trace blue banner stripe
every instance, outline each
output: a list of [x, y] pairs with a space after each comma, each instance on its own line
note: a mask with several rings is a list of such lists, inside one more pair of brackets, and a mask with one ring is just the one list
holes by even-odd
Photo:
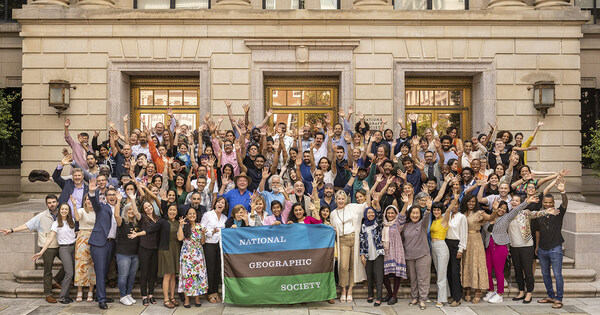
[[320, 224], [311, 225], [307, 224], [291, 224], [289, 225], [250, 227], [238, 228], [234, 229], [230, 228], [222, 229], [222, 243], [223, 253], [232, 254], [240, 254], [266, 252], [289, 250], [299, 250], [323, 248], [334, 247], [335, 239], [332, 227], [326, 225]]

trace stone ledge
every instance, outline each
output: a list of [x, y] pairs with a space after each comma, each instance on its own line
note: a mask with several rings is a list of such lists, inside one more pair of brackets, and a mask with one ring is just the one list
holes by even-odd
[[282, 20], [314, 25], [318, 20], [327, 23], [332, 20], [352, 20], [369, 22], [369, 26], [391, 21], [398, 22], [405, 21], [413, 25], [432, 25], [439, 21], [445, 24], [450, 20], [460, 24], [469, 24], [473, 21], [493, 21], [496, 25], [504, 22], [525, 21], [539, 22], [545, 24], [556, 22], [562, 25], [582, 25], [589, 20], [590, 13], [574, 7], [566, 10], [547, 10], [499, 11], [477, 10], [469, 11], [439, 10], [417, 11], [390, 10], [379, 11], [375, 14], [369, 10], [212, 10], [208, 9], [188, 10], [183, 9], [173, 10], [97, 9], [71, 8], [67, 9], [43, 7], [28, 5], [13, 11], [13, 16], [23, 24], [32, 19], [35, 24], [43, 20], [75, 20], [78, 24], [83, 20], [112, 20], [116, 23], [130, 24], [132, 20], [146, 20], [145, 24], [149, 22], [154, 23], [158, 20], [165, 24], [186, 24], [195, 22], [205, 24], [211, 24], [215, 21], [224, 21], [228, 24], [241, 24], [252, 19], [263, 24], [271, 21]]

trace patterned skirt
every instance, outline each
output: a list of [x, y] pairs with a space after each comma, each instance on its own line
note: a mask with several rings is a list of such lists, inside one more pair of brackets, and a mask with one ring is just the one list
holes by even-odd
[[489, 289], [486, 259], [484, 245], [479, 231], [475, 232], [470, 230], [468, 235], [467, 246], [462, 258], [462, 286], [466, 288], [479, 289]]
[[91, 234], [91, 230], [80, 230], [76, 240], [75, 255], [75, 270], [74, 285], [80, 287], [87, 287], [96, 284], [96, 277], [92, 260], [90, 252], [90, 247], [88, 243]]

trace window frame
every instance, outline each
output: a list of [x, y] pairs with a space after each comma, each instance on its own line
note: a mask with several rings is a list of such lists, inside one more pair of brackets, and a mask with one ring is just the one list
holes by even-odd
[[[167, 105], [140, 105], [141, 101], [140, 90], [196, 90], [197, 105], [193, 106], [177, 105], [171, 106], [174, 114], [188, 114], [192, 113], [196, 114], [196, 127], [200, 126], [200, 111], [201, 101], [200, 82], [198, 78], [188, 77], [133, 77], [130, 81], [130, 127], [132, 131], [135, 128], [140, 128], [140, 116], [142, 113], [147, 114], [166, 114], [163, 123], [167, 125], [167, 118], [166, 113], [169, 106], [167, 101]], [[185, 93], [182, 93], [182, 101], [184, 96]], [[148, 126], [150, 129], [154, 126]]]
[[[169, 0], [170, 6], [169, 10], [170, 9], [176, 9], [176, 0]], [[138, 9], [138, 0], [133, 0], [133, 9]], [[207, 0], [208, 2], [208, 9], [211, 9], [211, 0]], [[264, 2], [264, 0], [263, 0], [263, 4]], [[6, 1], [8, 0], [3, 0]]]

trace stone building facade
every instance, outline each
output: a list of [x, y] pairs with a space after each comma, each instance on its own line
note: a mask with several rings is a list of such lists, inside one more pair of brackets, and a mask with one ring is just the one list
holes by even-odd
[[[294, 103], [294, 97], [304, 97], [293, 88], [327, 97], [328, 109], [305, 110], [303, 101], [280, 110], [281, 118], [299, 112], [292, 120], [306, 122], [327, 111], [354, 109], [363, 112], [374, 125], [385, 119], [390, 128], [409, 112], [418, 112], [426, 119], [445, 118], [449, 124], [461, 121], [463, 138], [489, 132], [488, 125], [497, 121], [499, 128], [530, 134], [542, 116], [533, 106], [532, 85], [538, 81], [555, 81], [555, 105], [543, 119], [546, 123], [534, 142], [540, 150], [529, 152], [528, 162], [535, 170], [552, 171], [569, 168], [569, 190], [576, 193], [582, 191], [580, 96], [583, 78], [598, 78], [598, 58], [584, 58], [585, 54], [597, 54], [599, 39], [586, 39], [581, 27], [590, 19], [589, 14], [563, 0], [538, 0], [534, 3], [518, 0], [471, 1], [469, 10], [397, 10], [384, 0], [360, 1], [340, 1], [338, 10], [322, 10], [319, 1], [306, 1], [304, 10], [262, 9], [263, 3], [253, 0], [218, 0], [208, 9], [133, 9], [140, 1], [82, 0], [76, 3], [65, 0], [36, 0], [13, 12], [21, 27], [18, 39], [0, 38], [18, 50], [22, 44], [22, 58], [2, 59], [2, 64], [21, 61], [22, 107], [22, 144], [21, 189], [23, 199], [58, 190], [54, 183], [29, 183], [26, 177], [32, 169], [53, 170], [61, 157], [61, 149], [66, 146], [63, 135], [64, 116], [71, 118], [71, 133], [101, 131], [101, 138], [106, 138], [107, 121], [119, 122], [123, 114], [131, 114], [134, 127], [141, 113], [150, 121], [156, 121], [159, 110], [144, 112], [142, 93], [149, 93], [156, 104], [167, 104], [158, 97], [161, 84], [172, 84], [174, 105], [185, 102], [188, 89], [193, 109], [181, 113], [193, 121], [207, 114], [226, 115], [224, 100], [229, 97], [236, 105], [250, 103], [251, 118], [258, 122], [268, 109], [279, 110], [271, 96], [288, 90], [287, 105]], [[59, 115], [49, 104], [48, 83], [52, 80], [66, 80], [77, 89], [70, 89], [70, 107]], [[450, 108], [454, 101], [448, 94], [460, 96], [458, 108]], [[2, 83], [15, 75], [2, 69]], [[277, 1], [274, 7], [285, 8], [291, 4]], [[241, 106], [234, 106], [234, 114], [242, 116]], [[420, 97], [416, 104], [409, 96]]]

